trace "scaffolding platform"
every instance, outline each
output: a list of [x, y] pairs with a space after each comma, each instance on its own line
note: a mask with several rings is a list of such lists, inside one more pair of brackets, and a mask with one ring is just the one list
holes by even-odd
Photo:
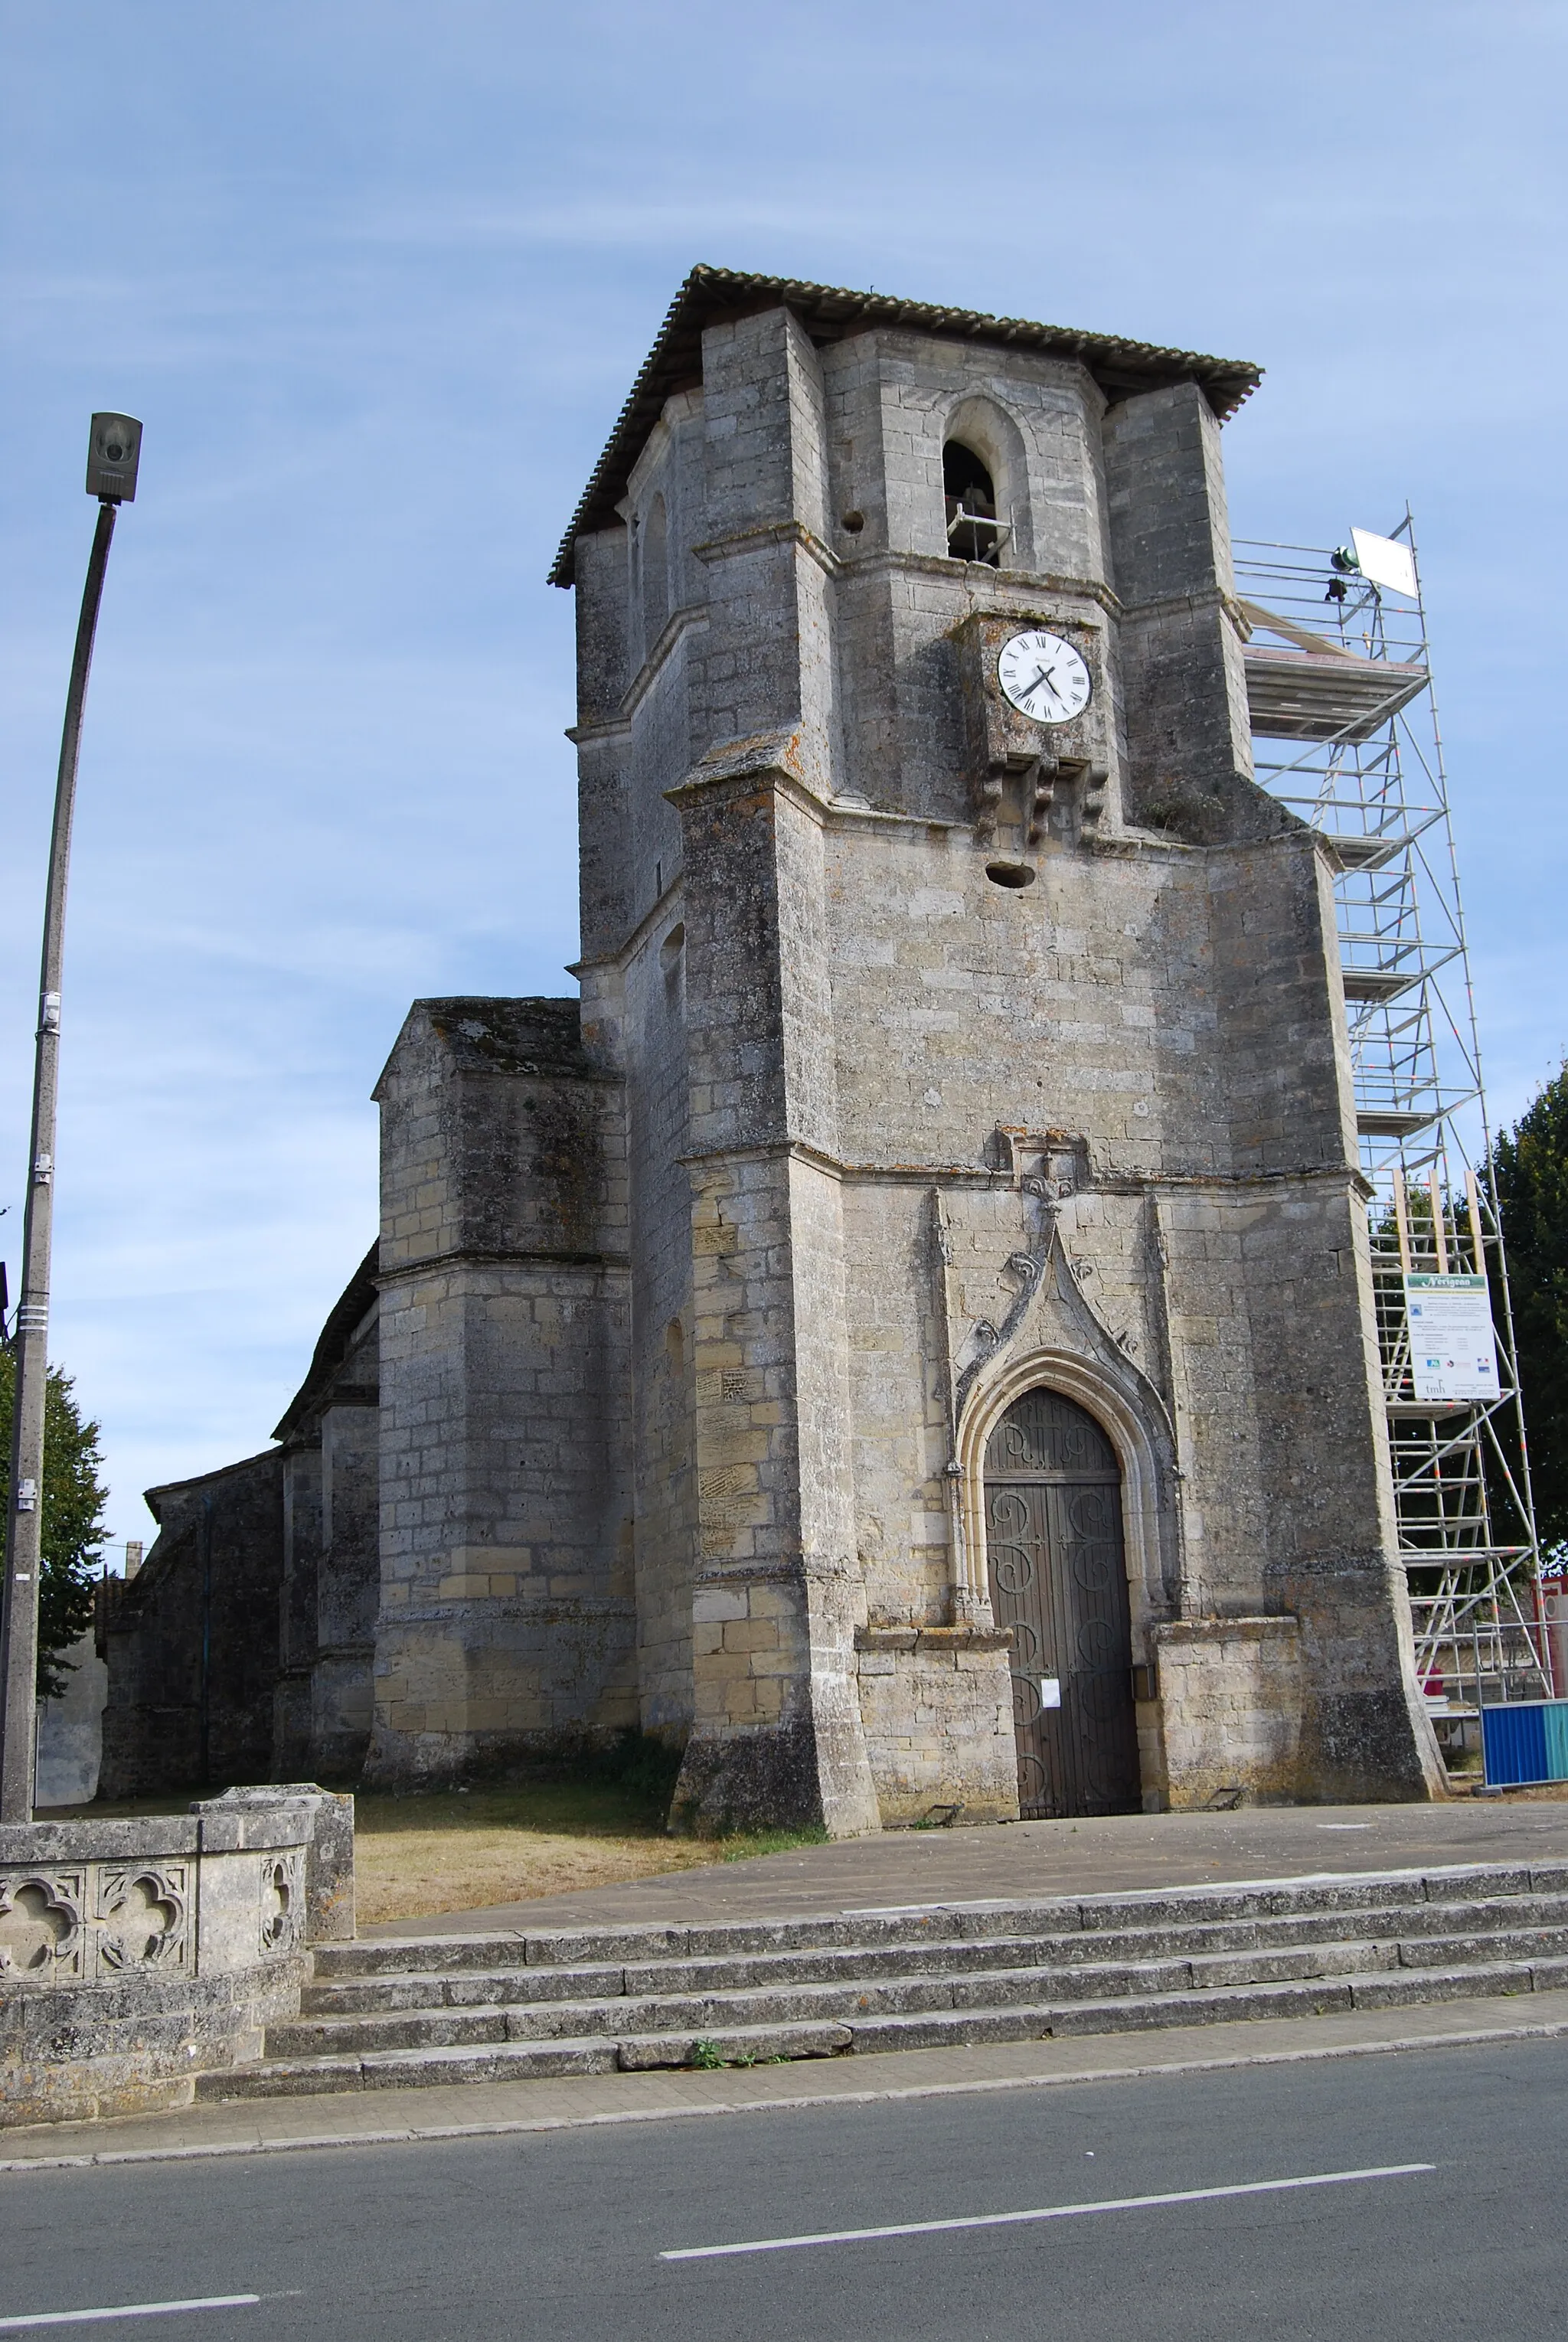
[[1429, 678], [1423, 667], [1376, 661], [1351, 653], [1323, 653], [1284, 649], [1254, 642], [1245, 646], [1244, 666], [1253, 728], [1272, 737], [1313, 742], [1359, 744], [1371, 739], [1386, 721], [1426, 687]]
[[[1503, 1244], [1489, 1176], [1492, 1153], [1440, 726], [1433, 688], [1413, 526], [1409, 513], [1390, 535], [1410, 551], [1415, 592], [1408, 596], [1368, 580], [1344, 551], [1242, 539], [1236, 545], [1239, 607], [1253, 633], [1243, 650], [1257, 777], [1322, 838], [1333, 875], [1362, 1167], [1370, 1185], [1371, 1256], [1400, 1552], [1409, 1583], [1417, 1678], [1446, 1755], [1474, 1755], [1480, 1708], [1568, 1692], [1568, 1608], [1544, 1591], [1529, 1483]], [[1497, 1346], [1500, 1395], [1483, 1402], [1433, 1401], [1418, 1396], [1413, 1374], [1406, 1277], [1462, 1273], [1486, 1276]]]

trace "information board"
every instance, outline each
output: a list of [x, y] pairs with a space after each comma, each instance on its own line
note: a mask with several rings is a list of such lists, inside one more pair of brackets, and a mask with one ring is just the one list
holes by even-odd
[[1410, 1333], [1413, 1391], [1416, 1401], [1487, 1401], [1501, 1394], [1487, 1278], [1480, 1274], [1409, 1275], [1403, 1279]]

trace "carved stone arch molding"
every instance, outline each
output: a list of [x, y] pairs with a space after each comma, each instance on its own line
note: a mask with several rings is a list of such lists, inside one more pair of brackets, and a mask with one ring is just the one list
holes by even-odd
[[1180, 1576], [1174, 1442], [1168, 1416], [1154, 1385], [1126, 1356], [1088, 1306], [1054, 1229], [1038, 1284], [1012, 1340], [1004, 1339], [968, 1376], [954, 1445], [963, 1520], [957, 1552], [962, 1607], [990, 1612], [983, 1459], [991, 1433], [1014, 1402], [1032, 1388], [1045, 1386], [1078, 1403], [1101, 1425], [1114, 1451], [1122, 1476], [1123, 1526], [1135, 1647], [1143, 1644], [1151, 1622], [1173, 1616]]

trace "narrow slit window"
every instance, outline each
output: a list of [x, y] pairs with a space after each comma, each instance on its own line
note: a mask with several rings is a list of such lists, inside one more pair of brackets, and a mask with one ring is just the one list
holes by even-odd
[[644, 658], [651, 653], [670, 615], [667, 515], [664, 496], [656, 492], [645, 515], [641, 534], [641, 577], [643, 599]]
[[956, 439], [947, 442], [944, 450], [944, 482], [947, 545], [951, 557], [999, 566], [1002, 546], [1011, 531], [998, 515], [993, 475], [980, 457]]

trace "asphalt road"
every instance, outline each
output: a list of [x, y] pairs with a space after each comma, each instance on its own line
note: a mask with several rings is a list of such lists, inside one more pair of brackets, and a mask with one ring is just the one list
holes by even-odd
[[[175, 2336], [195, 2342], [414, 2342], [516, 2337], [542, 2342], [1223, 2342], [1290, 2337], [1290, 2342], [1528, 2342], [1568, 2330], [1563, 2171], [1568, 2165], [1568, 2043], [1554, 2040], [869, 2106], [668, 2120], [539, 2135], [0, 2177], [0, 2329]], [[259, 2301], [89, 2325], [12, 2327], [18, 2316], [246, 2295]], [[697, 2249], [891, 2226], [906, 2233], [681, 2259]], [[1196, 2192], [1372, 2171], [1313, 2187], [1212, 2195]], [[1109, 2207], [993, 2225], [922, 2227], [1074, 2207]]]

